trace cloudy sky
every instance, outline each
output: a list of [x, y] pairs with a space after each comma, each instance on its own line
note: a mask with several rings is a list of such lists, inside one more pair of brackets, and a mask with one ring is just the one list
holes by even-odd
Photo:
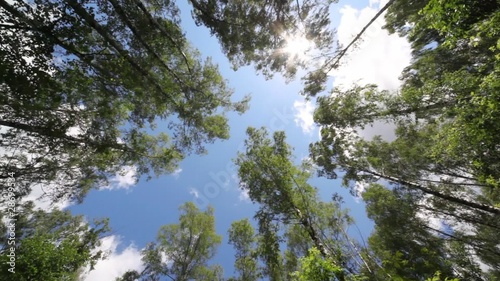
[[[209, 205], [215, 206], [217, 233], [225, 235], [232, 221], [253, 216], [256, 207], [248, 201], [248, 194], [238, 189], [237, 173], [232, 161], [237, 151], [242, 149], [247, 126], [267, 127], [269, 131], [285, 130], [290, 144], [295, 148], [295, 155], [298, 160], [308, 156], [307, 148], [310, 142], [318, 140], [318, 128], [314, 125], [312, 116], [315, 106], [314, 101], [306, 101], [298, 94], [301, 89], [300, 82], [285, 83], [281, 76], [267, 81], [261, 76], [256, 76], [253, 68], [247, 67], [234, 72], [227, 60], [221, 53], [217, 40], [211, 36], [206, 28], [196, 26], [191, 18], [189, 7], [184, 2], [181, 6], [184, 28], [190, 41], [205, 56], [211, 56], [219, 65], [221, 72], [235, 90], [235, 100], [251, 92], [252, 98], [250, 110], [242, 116], [230, 114], [231, 136], [229, 140], [208, 145], [208, 154], [203, 156], [191, 156], [185, 159], [175, 173], [146, 181], [142, 179], [135, 185], [136, 170], [132, 167], [126, 167], [112, 180], [110, 185], [91, 192], [81, 205], [65, 206], [76, 214], [85, 214], [88, 219], [109, 217], [113, 233], [103, 240], [102, 249], [108, 251], [108, 259], [98, 263], [94, 271], [88, 274], [85, 280], [112, 280], [130, 269], [141, 270], [140, 251], [148, 242], [153, 241], [160, 226], [177, 222], [179, 206], [187, 201], [193, 201], [202, 209]], [[367, 32], [357, 49], [350, 51], [343, 67], [331, 73], [334, 86], [348, 87], [354, 83], [375, 83], [385, 90], [397, 89], [399, 84], [398, 77], [403, 68], [408, 64], [410, 56], [409, 44], [404, 39], [389, 35], [382, 29], [383, 19], [379, 19]], [[334, 12], [332, 20], [338, 28], [338, 40], [345, 46], [375, 14], [384, 3], [374, 0], [341, 1], [332, 8]], [[350, 209], [365, 237], [369, 235], [371, 224], [365, 217], [363, 204], [349, 195], [348, 191], [341, 188], [339, 182], [316, 179], [312, 182], [320, 189], [320, 193], [327, 201], [335, 191], [343, 194], [346, 207]], [[214, 262], [224, 265], [226, 276], [231, 275], [234, 254], [225, 237]], [[368, 136], [375, 134], [383, 134], [387, 127], [379, 127], [363, 132]]]

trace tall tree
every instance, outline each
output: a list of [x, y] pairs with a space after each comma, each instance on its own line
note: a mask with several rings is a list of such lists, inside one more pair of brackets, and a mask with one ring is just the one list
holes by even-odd
[[262, 72], [267, 76], [271, 76], [275, 72], [280, 72], [289, 78], [294, 76], [299, 66], [304, 67], [312, 62], [286, 52], [287, 44], [293, 43], [293, 38], [303, 38], [311, 41], [315, 47], [327, 53], [333, 45], [333, 33], [330, 24], [329, 6], [336, 1], [328, 0], [282, 1], [278, 0], [266, 1], [259, 0], [245, 1], [241, 0], [231, 1], [209, 0], [190, 0], [193, 10], [193, 17], [197, 23], [205, 25], [218, 38], [224, 52], [235, 67], [254, 64], [257, 70]]
[[331, 281], [337, 280], [336, 277], [341, 271], [342, 273], [342, 268], [335, 266], [335, 263], [321, 256], [320, 252], [316, 248], [312, 247], [309, 251], [308, 255], [304, 257], [300, 258], [300, 270], [293, 273], [292, 276], [292, 280], [301, 281]]
[[187, 202], [180, 207], [179, 224], [164, 225], [159, 231], [156, 243], [150, 243], [142, 252], [145, 267], [144, 271], [140, 273], [132, 271], [122, 276], [122, 280], [128, 280], [124, 278], [138, 278], [141, 280], [159, 280], [162, 276], [174, 280], [182, 281], [193, 280], [222, 280], [222, 267], [215, 265], [209, 266], [208, 262], [215, 254], [218, 246], [223, 238], [215, 232], [215, 221], [213, 213], [213, 208], [210, 207], [204, 211], [199, 210], [192, 202]]
[[[106, 183], [110, 176], [126, 166], [134, 166], [139, 175], [158, 175], [171, 172], [185, 155], [192, 152], [204, 153], [203, 143], [228, 138], [229, 129], [225, 115], [227, 111], [245, 112], [247, 105], [248, 97], [239, 102], [231, 102], [232, 92], [210, 59], [202, 61], [198, 52], [189, 45], [180, 27], [179, 11], [174, 3], [136, 0], [76, 1], [38, 1], [33, 5], [23, 1], [0, 2], [0, 35], [2, 43], [0, 75], [2, 140], [1, 145], [7, 153], [0, 165], [2, 179], [7, 177], [7, 172], [13, 172], [18, 184], [18, 196], [27, 193], [31, 184], [40, 183], [53, 188], [49, 193], [55, 200], [65, 197], [81, 200], [89, 189]], [[153, 131], [158, 125], [164, 130], [160, 133]]]
[[[330, 6], [338, 1], [333, 0], [277, 1], [263, 1], [259, 0], [245, 1], [191, 0], [193, 8], [193, 17], [198, 24], [202, 24], [209, 28], [213, 34], [217, 36], [224, 52], [236, 68], [245, 65], [253, 64], [258, 71], [270, 78], [277, 71], [289, 79], [294, 77], [298, 69], [304, 69], [306, 74], [302, 77], [304, 88], [301, 93], [307, 96], [315, 96], [326, 88], [328, 73], [342, 65], [342, 59], [355, 45], [357, 41], [361, 40], [364, 33], [383, 13], [397, 1], [393, 0], [388, 1], [377, 13], [358, 33], [350, 43], [345, 46], [335, 42], [335, 28], [331, 25]], [[289, 49], [298, 49], [298, 42], [309, 42], [309, 46], [305, 47], [298, 55]]]
[[[499, 257], [497, 249], [498, 243], [490, 234], [500, 227], [497, 222], [500, 215], [498, 191], [499, 170], [497, 166], [499, 154], [497, 137], [499, 120], [498, 109], [498, 39], [496, 25], [500, 14], [497, 1], [488, 1], [480, 3], [457, 1], [444, 5], [438, 1], [396, 1], [387, 14], [387, 29], [407, 36], [413, 47], [413, 61], [402, 73], [403, 84], [400, 90], [394, 93], [380, 91], [373, 85], [355, 87], [346, 91], [333, 90], [330, 96], [319, 98], [314, 120], [322, 127], [322, 140], [310, 146], [312, 159], [321, 167], [320, 174], [334, 179], [340, 171], [343, 175], [343, 184], [352, 187], [361, 183], [389, 183], [407, 191], [410, 197], [398, 197], [401, 206], [412, 205], [420, 212], [444, 221], [454, 230], [450, 233], [439, 229], [430, 231], [435, 235], [444, 235], [456, 249], [466, 249], [462, 256], [476, 255], [494, 271], [498, 267]], [[364, 127], [373, 125], [377, 120], [394, 124], [396, 139], [388, 142], [379, 136], [370, 141], [360, 137], [359, 133]], [[453, 9], [457, 14], [468, 13], [461, 20], [457, 21], [448, 16]], [[482, 279], [488, 273], [477, 273]], [[409, 9], [396, 9], [407, 4]], [[425, 223], [416, 228], [430, 227]]]
[[233, 245], [236, 252], [235, 257], [235, 268], [239, 275], [238, 277], [233, 279], [235, 281], [258, 281], [261, 275], [259, 266], [257, 262], [257, 252], [256, 250], [257, 238], [253, 227], [247, 218], [242, 220], [233, 222], [228, 232], [229, 236], [229, 244]]
[[[316, 188], [306, 182], [311, 176], [312, 167], [304, 162], [300, 167], [293, 164], [291, 156], [291, 148], [285, 141], [285, 132], [276, 132], [269, 138], [266, 129], [248, 128], [247, 133], [246, 148], [244, 153], [240, 153], [235, 161], [239, 168], [238, 173], [243, 188], [248, 189], [248, 193], [251, 200], [260, 205], [255, 217], [259, 225], [259, 234], [265, 237], [271, 232], [280, 235], [274, 240], [274, 248], [267, 248], [273, 251], [280, 251], [276, 241], [288, 239], [287, 244], [288, 248], [285, 254], [285, 264], [275, 262], [291, 273], [297, 268], [297, 257], [306, 256], [310, 248], [315, 247], [325, 259], [329, 259], [337, 267], [343, 269], [336, 272], [336, 279], [343, 280], [355, 275], [359, 266], [361, 257], [357, 249], [353, 249], [353, 241], [348, 238], [344, 228], [352, 222], [346, 213], [340, 210], [338, 202], [325, 203], [319, 199]], [[277, 231], [282, 228], [286, 230], [284, 238]]]
[[411, 198], [414, 194], [410, 192], [405, 194], [398, 189], [388, 190], [379, 185], [373, 185], [363, 194], [363, 198], [367, 204], [367, 216], [375, 221], [375, 229], [369, 239], [370, 248], [381, 261], [384, 273], [396, 278], [412, 280], [421, 280], [432, 275], [438, 271], [442, 273], [444, 277], [453, 277], [452, 262], [443, 246], [442, 240], [428, 231], [427, 226], [422, 220], [417, 217], [418, 208], [414, 206], [415, 199]]

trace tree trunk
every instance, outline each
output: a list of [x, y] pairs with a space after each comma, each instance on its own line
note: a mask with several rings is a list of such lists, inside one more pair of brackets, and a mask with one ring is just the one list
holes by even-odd
[[474, 209], [478, 209], [487, 212], [497, 215], [500, 215], [500, 209], [485, 204], [477, 203], [464, 199], [445, 194], [439, 192], [412, 182], [386, 175], [372, 171], [366, 170], [362, 170], [362, 172], [365, 172], [381, 178], [407, 186], [407, 187], [417, 189], [427, 194], [429, 194], [445, 200], [469, 207]]

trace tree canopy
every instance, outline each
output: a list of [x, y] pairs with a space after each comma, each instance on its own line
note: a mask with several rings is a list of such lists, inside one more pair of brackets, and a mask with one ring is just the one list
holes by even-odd
[[206, 26], [219, 40], [223, 51], [236, 68], [254, 63], [255, 69], [269, 77], [276, 72], [282, 73], [285, 77], [292, 78], [300, 67], [306, 67], [312, 61], [306, 61], [297, 56], [293, 56], [284, 50], [293, 37], [304, 37], [313, 43], [313, 47], [324, 53], [329, 52], [333, 43], [333, 32], [330, 28], [330, 14], [329, 9], [331, 4], [338, 1], [330, 0], [314, 0], [294, 1], [273, 0], [269, 1], [255, 0], [248, 1], [242, 0], [232, 1], [210, 0], [190, 0], [193, 10], [192, 14], [197, 24]]
[[[381, 261], [386, 265], [396, 262], [397, 268], [387, 270], [404, 270], [397, 274], [412, 279], [420, 277], [406, 275], [427, 272], [415, 259], [412, 266], [401, 267], [401, 262], [406, 265], [418, 251], [425, 250], [428, 257], [422, 260], [429, 261], [437, 257], [441, 262], [429, 263], [436, 267], [443, 262], [451, 263], [454, 275], [464, 280], [484, 280], [498, 277], [498, 239], [491, 235], [498, 227], [500, 213], [498, 192], [499, 170], [496, 165], [498, 156], [498, 83], [498, 27], [499, 5], [497, 1], [473, 2], [453, 1], [445, 5], [439, 1], [395, 1], [386, 14], [387, 29], [405, 36], [412, 43], [413, 55], [411, 63], [402, 73], [402, 87], [396, 92], [381, 91], [374, 85], [359, 85], [347, 90], [334, 89], [329, 95], [318, 98], [318, 106], [314, 115], [315, 121], [321, 128], [321, 141], [310, 145], [311, 156], [320, 169], [319, 174], [331, 178], [342, 175], [344, 185], [356, 192], [359, 186], [371, 186], [362, 196], [367, 202], [368, 215], [376, 222], [376, 232], [369, 238], [374, 251], [388, 255]], [[360, 137], [363, 129], [380, 121], [393, 124], [396, 140], [389, 141], [380, 135], [370, 140]], [[477, 261], [488, 265], [489, 270], [483, 273], [478, 267]], [[440, 225], [432, 225], [431, 220], [423, 221], [418, 216], [434, 218]], [[451, 278], [449, 265], [438, 270]], [[438, 269], [428, 267], [428, 273]], [[409, 249], [413, 242], [416, 248]]]
[[213, 213], [213, 208], [209, 208], [205, 211], [200, 210], [191, 202], [187, 202], [180, 207], [179, 223], [175, 224], [165, 225], [159, 230], [156, 243], [149, 243], [142, 252], [145, 268], [141, 273], [134, 271], [130, 271], [124, 274], [119, 280], [154, 280], [160, 280], [161, 276], [165, 276], [173, 280], [185, 281], [188, 280], [221, 280], [222, 269], [217, 265], [208, 266], [208, 262], [215, 254], [218, 246], [221, 242], [221, 236], [215, 233], [215, 219]]
[[[34, 182], [51, 186], [50, 196], [55, 200], [66, 198], [81, 200], [90, 188], [106, 185], [109, 177], [125, 166], [135, 166], [139, 175], [158, 175], [174, 171], [178, 162], [191, 152], [204, 153], [204, 143], [229, 138], [229, 129], [225, 115], [227, 111], [245, 112], [248, 98], [238, 102], [231, 101], [232, 90], [228, 88], [211, 59], [202, 60], [199, 53], [188, 43], [180, 27], [179, 11], [174, 2], [147, 2], [131, 0], [126, 1], [38, 1], [33, 5], [24, 1], [0, 2], [2, 54], [1, 71], [1, 116], [0, 125], [4, 127], [1, 143], [6, 152], [5, 162], [1, 163], [2, 177], [7, 177], [7, 172], [13, 173], [19, 184], [18, 196], [27, 193]], [[158, 126], [162, 128], [162, 132], [152, 131]]]

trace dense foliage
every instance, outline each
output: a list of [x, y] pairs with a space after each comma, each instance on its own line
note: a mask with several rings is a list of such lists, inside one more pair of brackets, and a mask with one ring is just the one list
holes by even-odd
[[[128, 270], [118, 281], [147, 280], [316, 281], [329, 280], [500, 280], [500, 45], [500, 2], [496, 0], [390, 0], [376, 17], [385, 12], [386, 30], [408, 38], [412, 48], [412, 61], [401, 74], [401, 87], [396, 91], [382, 91], [375, 85], [356, 85], [349, 89], [336, 88], [324, 93], [329, 70], [336, 68], [350, 46], [335, 46], [329, 11], [334, 1], [189, 0], [194, 21], [210, 30], [235, 68], [252, 64], [268, 77], [277, 72], [290, 79], [302, 68], [307, 69], [302, 93], [311, 98], [319, 94], [313, 120], [321, 127], [321, 140], [310, 145], [310, 159], [297, 165], [284, 131], [270, 133], [265, 129], [248, 128], [244, 151], [238, 153], [235, 161], [241, 186], [258, 209], [254, 217], [234, 222], [228, 231], [228, 243], [234, 247], [234, 276], [226, 279], [222, 266], [211, 263], [223, 238], [216, 231], [213, 207], [201, 210], [191, 201], [180, 206], [179, 223], [162, 226], [156, 240], [142, 250], [143, 271]], [[85, 267], [90, 269], [104, 256], [98, 247], [108, 229], [106, 220], [90, 223], [63, 210], [42, 211], [21, 200], [37, 185], [42, 185], [53, 202], [67, 199], [81, 201], [90, 189], [107, 185], [110, 177], [127, 167], [149, 177], [174, 171], [179, 161], [191, 153], [204, 153], [206, 143], [229, 138], [227, 111], [245, 112], [249, 100], [231, 101], [232, 92], [210, 59], [202, 60], [200, 54], [188, 43], [180, 26], [179, 11], [174, 1], [132, 0], [0, 1], [0, 150], [0, 191], [16, 199], [0, 209], [0, 249], [0, 279], [11, 280], [10, 253], [16, 252], [15, 280], [77, 280]], [[324, 201], [309, 180], [316, 174], [332, 179], [341, 178], [343, 184], [366, 203], [366, 214], [376, 225], [365, 243], [349, 236], [349, 228], [356, 225], [336, 193], [330, 201]], [[311, 62], [283, 51], [297, 33], [312, 41], [317, 56]], [[369, 140], [361, 135], [365, 128], [381, 122], [391, 124], [395, 137], [377, 136]], [[9, 219], [16, 219], [15, 229], [9, 226]]]
[[[98, 249], [102, 239], [109, 231], [107, 220], [96, 221], [91, 223], [87, 222], [83, 216], [72, 216], [70, 212], [56, 210], [49, 212], [34, 209], [33, 203], [29, 202], [18, 206], [15, 215], [10, 211], [0, 215], [0, 219], [7, 221], [6, 228], [2, 225], [2, 233], [9, 233], [0, 237], [0, 280], [13, 280], [11, 276], [15, 276], [15, 280], [45, 280], [49, 281], [66, 280], [79, 280], [79, 275], [85, 267], [93, 268], [96, 263], [105, 257], [105, 253]], [[13, 266], [9, 263], [14, 260]]]
[[[351, 187], [370, 186], [363, 195], [367, 205], [368, 215], [376, 222], [376, 230], [370, 238], [370, 246], [390, 273], [405, 279], [421, 279], [420, 274], [434, 271], [440, 267], [441, 275], [455, 276], [465, 280], [495, 280], [499, 278], [500, 252], [497, 232], [500, 227], [499, 189], [500, 177], [498, 164], [500, 111], [499, 80], [500, 76], [499, 5], [498, 1], [451, 1], [447, 3], [432, 1], [396, 1], [386, 16], [388, 30], [407, 36], [413, 47], [412, 63], [402, 72], [402, 87], [396, 92], [379, 91], [375, 85], [360, 86], [344, 91], [336, 89], [328, 96], [318, 98], [318, 107], [315, 113], [315, 121], [322, 126], [322, 140], [311, 145], [311, 156], [319, 166], [321, 175], [334, 179], [341, 170], [344, 185]], [[389, 141], [380, 136], [370, 140], [360, 138], [359, 132], [378, 121], [388, 122], [395, 127], [395, 140]], [[479, 270], [488, 267], [488, 272]]]
[[[202, 61], [197, 51], [190, 46], [181, 30], [178, 7], [173, 2], [137, 1], [36, 1], [32, 4], [22, 1], [0, 2], [0, 35], [1, 41], [0, 96], [1, 134], [1, 145], [7, 155], [0, 163], [0, 176], [6, 178], [8, 173], [14, 173], [19, 189], [17, 193], [18, 197], [28, 193], [33, 183], [51, 184], [46, 193], [54, 199], [68, 198], [81, 200], [89, 189], [106, 185], [109, 177], [127, 166], [134, 166], [139, 175], [158, 175], [174, 171], [178, 162], [191, 152], [204, 153], [203, 143], [229, 138], [229, 129], [225, 115], [226, 111], [245, 112], [248, 99], [236, 103], [230, 100], [232, 93], [210, 59]], [[161, 132], [153, 130], [160, 125]]]

